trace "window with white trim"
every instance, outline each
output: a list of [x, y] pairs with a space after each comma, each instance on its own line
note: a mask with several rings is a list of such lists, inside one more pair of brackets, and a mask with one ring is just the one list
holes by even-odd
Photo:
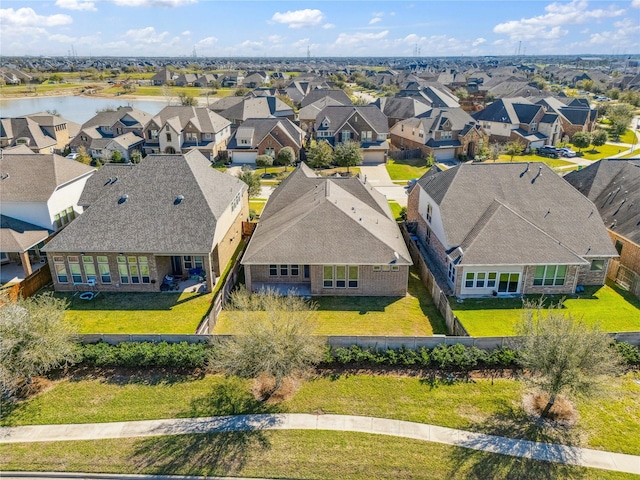
[[334, 272], [333, 266], [324, 266], [323, 269], [323, 288], [333, 288]]
[[535, 270], [533, 285], [536, 286], [559, 286], [564, 285], [566, 276], [567, 266], [565, 265], [548, 265], [544, 266], [537, 266]]
[[100, 276], [101, 283], [106, 284], [111, 284], [111, 278], [110, 269], [107, 256], [97, 256], [98, 267], [98, 271]]
[[591, 271], [600, 271], [604, 269], [604, 260], [592, 260], [590, 268]]
[[78, 256], [68, 256], [67, 259], [69, 266], [69, 271], [71, 275], [72, 281], [74, 283], [82, 283], [83, 281], [81, 269]]
[[92, 256], [82, 256], [82, 266], [84, 270], [85, 277], [87, 282], [97, 282], [96, 268]]
[[269, 275], [272, 276], [277, 276], [278, 274], [278, 266], [276, 265], [269, 265]]
[[452, 131], [441, 131], [440, 135], [440, 139], [443, 140], [451, 140], [452, 138]]
[[68, 283], [69, 281], [68, 273], [64, 261], [63, 257], [54, 257], [54, 266], [56, 273], [58, 283]]

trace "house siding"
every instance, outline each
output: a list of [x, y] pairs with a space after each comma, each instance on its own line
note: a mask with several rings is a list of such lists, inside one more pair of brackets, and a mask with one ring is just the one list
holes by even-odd
[[546, 294], [550, 295], [559, 294], [573, 294], [577, 285], [578, 271], [579, 267], [576, 265], [569, 265], [567, 268], [564, 285], [560, 286], [535, 286], [533, 285], [535, 274], [536, 266], [527, 266], [525, 272], [524, 285], [522, 289], [522, 293], [527, 294]]
[[594, 260], [603, 260], [604, 264], [602, 270], [597, 270], [593, 271], [590, 269], [591, 265], [580, 266], [578, 273], [578, 285], [604, 285], [609, 264], [610, 258], [588, 257], [586, 260], [590, 262]]
[[[623, 244], [619, 259], [619, 263], [625, 267], [640, 275], [640, 245], [639, 245], [624, 237], [610, 230], [607, 230], [615, 246], [616, 240]], [[610, 273], [609, 276], [615, 279], [615, 273]]]
[[372, 265], [359, 265], [359, 277], [358, 288], [323, 288], [323, 265], [312, 265], [310, 269], [311, 285], [311, 291], [312, 295], [326, 296], [405, 296], [407, 291], [409, 270], [409, 266], [405, 265], [400, 265], [397, 272], [390, 271], [386, 272], [379, 271], [374, 271]]

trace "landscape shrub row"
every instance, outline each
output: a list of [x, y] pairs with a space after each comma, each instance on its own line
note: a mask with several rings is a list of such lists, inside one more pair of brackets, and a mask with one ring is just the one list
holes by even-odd
[[202, 368], [207, 366], [211, 353], [211, 346], [205, 343], [190, 344], [186, 342], [176, 343], [161, 342], [157, 343], [149, 342], [124, 342], [117, 345], [110, 345], [103, 342], [93, 344], [82, 345], [82, 363], [89, 366], [104, 367], [125, 367], [129, 368], [142, 367]]

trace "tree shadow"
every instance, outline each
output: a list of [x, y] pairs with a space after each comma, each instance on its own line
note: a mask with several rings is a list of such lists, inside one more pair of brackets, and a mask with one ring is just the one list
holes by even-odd
[[[451, 455], [452, 474], [463, 474], [467, 478], [551, 479], [564, 478], [582, 478], [585, 474], [587, 469], [573, 465], [579, 458], [579, 454], [571, 448], [583, 444], [583, 439], [580, 430], [573, 427], [556, 426], [552, 423], [528, 416], [522, 407], [515, 407], [505, 403], [500, 412], [485, 420], [472, 424], [468, 430], [494, 436], [489, 438], [471, 438], [464, 443], [464, 448], [455, 449]], [[532, 448], [531, 442], [545, 443], [545, 448]]]
[[111, 368], [107, 367], [102, 368], [82, 366], [72, 368], [62, 374], [71, 382], [80, 382], [90, 380], [98, 380], [102, 382], [121, 386], [128, 385], [146, 385], [150, 386], [178, 384], [201, 379], [206, 375], [204, 370], [195, 371], [187, 369], [183, 370], [168, 368], [133, 368], [115, 367]]

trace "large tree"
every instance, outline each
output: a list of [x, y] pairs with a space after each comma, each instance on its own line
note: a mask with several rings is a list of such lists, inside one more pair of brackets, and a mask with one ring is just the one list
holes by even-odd
[[330, 166], [333, 160], [333, 149], [326, 140], [319, 140], [307, 150], [307, 163], [313, 168], [324, 168]]
[[510, 160], [512, 163], [514, 156], [519, 155], [523, 152], [525, 146], [521, 143], [516, 141], [514, 142], [510, 142], [505, 145], [504, 150], [503, 150], [505, 154], [510, 156]]
[[260, 175], [252, 170], [248, 167], [243, 167], [241, 171], [237, 173], [237, 178], [238, 178], [248, 185], [248, 197], [253, 198], [260, 196], [261, 191]]
[[608, 138], [607, 133], [605, 130], [601, 129], [596, 129], [591, 135], [591, 142], [594, 146], [595, 147], [601, 146], [605, 144]]
[[286, 167], [292, 164], [295, 160], [295, 152], [291, 146], [285, 146], [279, 151], [277, 156], [275, 162], [278, 165], [284, 166], [286, 172]]
[[274, 379], [273, 387], [264, 394], [268, 398], [281, 387], [285, 379], [302, 376], [323, 359], [324, 347], [324, 339], [313, 334], [317, 312], [315, 304], [293, 294], [282, 295], [272, 290], [267, 290], [252, 294], [242, 288], [233, 292], [227, 308], [231, 320], [237, 323], [242, 332], [218, 342], [214, 351], [212, 367], [227, 374], [256, 379], [262, 375]]
[[629, 126], [632, 118], [633, 118], [633, 108], [631, 105], [623, 103], [609, 105], [607, 109], [607, 117], [610, 121], [612, 135], [614, 140], [619, 140], [619, 137], [623, 135]]
[[0, 395], [13, 395], [31, 382], [32, 377], [43, 374], [51, 369], [74, 363], [78, 358], [78, 348], [76, 342], [76, 332], [70, 323], [63, 318], [67, 304], [65, 300], [57, 299], [50, 293], [13, 301], [5, 294], [0, 296], [0, 389]]
[[335, 148], [335, 162], [338, 166], [347, 167], [348, 173], [351, 166], [356, 166], [362, 164], [362, 154], [359, 142], [348, 141], [338, 144]]
[[612, 347], [612, 338], [597, 328], [575, 319], [570, 315], [563, 312], [561, 303], [545, 310], [540, 303], [534, 304], [526, 303], [520, 322], [516, 327], [516, 333], [520, 338], [517, 343], [520, 362], [529, 383], [550, 396], [541, 416], [548, 416], [558, 395], [567, 393], [579, 396], [588, 396], [595, 393], [619, 371], [620, 361], [616, 349]]
[[575, 133], [572, 137], [571, 141], [574, 146], [578, 148], [580, 153], [584, 148], [589, 148], [591, 142], [591, 134], [587, 132], [580, 131]]
[[267, 172], [267, 168], [273, 165], [274, 161], [274, 158], [270, 155], [266, 154], [262, 154], [257, 156], [255, 161], [257, 166], [266, 168], [265, 169], [265, 175]]

